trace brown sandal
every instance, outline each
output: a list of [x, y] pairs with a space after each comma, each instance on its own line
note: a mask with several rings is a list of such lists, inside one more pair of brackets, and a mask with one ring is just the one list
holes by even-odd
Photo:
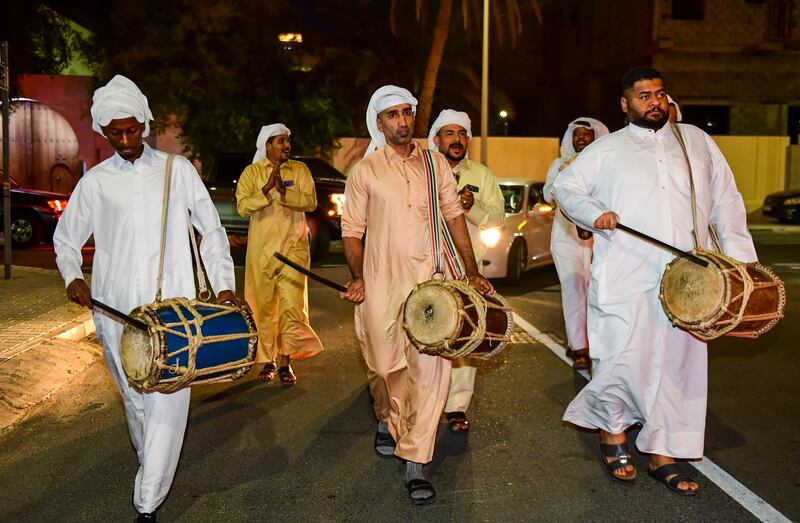
[[269, 382], [274, 378], [276, 370], [276, 365], [273, 363], [266, 363], [260, 372], [258, 377], [262, 380]]
[[574, 350], [568, 350], [567, 354], [573, 361], [573, 370], [590, 370], [592, 365], [591, 359], [589, 356], [589, 350], [587, 347], [586, 349]]
[[282, 383], [285, 385], [294, 385], [297, 380], [296, 376], [293, 372], [291, 365], [287, 365], [279, 368], [278, 370], [278, 374]]

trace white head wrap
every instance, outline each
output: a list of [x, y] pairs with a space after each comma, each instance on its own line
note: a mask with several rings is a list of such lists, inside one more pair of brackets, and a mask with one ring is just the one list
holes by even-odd
[[[573, 156], [576, 152], [572, 143], [574, 130], [580, 127], [589, 129], [594, 131], [594, 139], [596, 140], [602, 136], [609, 134], [608, 128], [600, 121], [592, 118], [584, 117], [580, 117], [570, 123], [562, 139], [560, 149], [561, 157], [565, 159]], [[578, 124], [578, 122], [584, 122], [589, 125], [582, 124]]]
[[680, 122], [682, 121], [682, 114], [678, 103], [674, 101], [670, 95], [667, 95], [669, 105], [674, 105], [676, 110], [677, 121]]
[[262, 127], [256, 141], [256, 146], [257, 150], [253, 158], [252, 163], [256, 163], [267, 157], [266, 156], [266, 145], [268, 140], [274, 136], [280, 135], [282, 134], [291, 135], [291, 131], [283, 123], [276, 123], [268, 125]]
[[471, 120], [466, 112], [457, 111], [449, 109], [443, 109], [440, 113], [432, 125], [429, 132], [428, 139], [428, 147], [433, 150], [438, 149], [434, 143], [434, 138], [443, 127], [450, 125], [458, 125], [462, 127], [467, 131], [467, 136], [472, 139], [471, 124]]
[[149, 123], [153, 116], [149, 108], [147, 98], [131, 80], [121, 75], [116, 75], [104, 86], [97, 89], [94, 93], [92, 106], [90, 111], [92, 118], [92, 129], [103, 136], [102, 127], [108, 125], [112, 120], [133, 117], [145, 126], [142, 136], [147, 137], [150, 131]]
[[375, 91], [370, 100], [366, 113], [366, 121], [371, 141], [364, 155], [365, 158], [373, 152], [386, 144], [384, 134], [378, 129], [377, 122], [377, 117], [381, 112], [390, 107], [401, 104], [410, 104], [415, 114], [418, 101], [407, 89], [392, 85], [385, 85]]

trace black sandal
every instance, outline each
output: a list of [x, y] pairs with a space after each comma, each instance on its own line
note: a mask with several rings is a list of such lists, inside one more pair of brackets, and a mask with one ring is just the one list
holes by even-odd
[[456, 412], [445, 413], [446, 420], [448, 421], [448, 427], [451, 432], [467, 432], [470, 427], [469, 421], [467, 420], [465, 412], [458, 411]]
[[[422, 505], [432, 503], [436, 495], [435, 491], [431, 483], [425, 480], [419, 479], [413, 479], [405, 484], [408, 491], [411, 502], [416, 505]], [[416, 493], [426, 491], [430, 492], [430, 496], [420, 498], [412, 496]]]
[[278, 368], [278, 374], [282, 383], [285, 385], [293, 385], [296, 383], [297, 379], [290, 365], [289, 365]]
[[273, 363], [266, 363], [260, 372], [258, 377], [262, 380], [269, 382], [274, 378], [276, 370], [276, 365]]
[[374, 446], [375, 451], [378, 456], [382, 458], [393, 458], [396, 447], [396, 442], [389, 432], [384, 433], [376, 431]]
[[[627, 482], [635, 480], [636, 476], [636, 468], [633, 462], [631, 454], [626, 442], [621, 444], [607, 444], [600, 442], [602, 460], [605, 468], [612, 477], [620, 481]], [[614, 474], [615, 471], [626, 466], [634, 466], [633, 476], [628, 477], [624, 477]], [[610, 462], [605, 458], [617, 458]]]
[[[682, 482], [698, 484], [686, 475], [676, 463], [670, 463], [653, 470], [648, 465], [647, 473], [654, 479], [665, 485], [668, 489], [683, 496], [693, 496], [697, 494], [699, 490], [686, 489], [682, 489], [677, 486]], [[673, 478], [667, 479], [670, 475]]]

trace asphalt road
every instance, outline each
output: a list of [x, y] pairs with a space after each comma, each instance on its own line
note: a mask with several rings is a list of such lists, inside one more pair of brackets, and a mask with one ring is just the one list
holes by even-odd
[[[474, 426], [468, 436], [449, 434], [442, 423], [434, 461], [428, 468], [438, 492], [436, 504], [419, 508], [408, 503], [398, 461], [377, 459], [372, 450], [374, 424], [362, 361], [352, 329], [352, 306], [338, 300], [335, 292], [312, 282], [310, 290], [311, 321], [327, 348], [321, 356], [295, 364], [299, 382], [294, 388], [252, 380], [195, 389], [185, 445], [173, 490], [158, 514], [163, 521], [398, 521], [402, 520], [469, 521], [757, 521], [736, 499], [752, 504], [758, 501], [696, 473], [703, 492], [695, 499], [680, 498], [642, 473], [631, 486], [609, 479], [601, 467], [596, 435], [566, 426], [560, 420], [565, 406], [586, 382], [544, 345], [522, 331], [504, 353], [479, 367], [476, 396], [470, 413]], [[761, 260], [773, 266], [786, 282], [789, 299], [786, 317], [774, 330], [757, 341], [726, 338], [711, 343], [706, 457], [776, 511], [791, 520], [800, 520], [800, 491], [797, 383], [800, 376], [796, 351], [800, 320], [796, 305], [800, 294], [800, 239], [795, 234], [756, 234]], [[39, 407], [15, 429], [0, 435], [0, 521], [125, 521], [134, 517], [130, 501], [131, 482], [137, 468], [118, 398], [100, 361]], [[529, 272], [520, 287], [497, 287], [511, 302], [517, 314], [557, 343], [564, 339], [558, 283], [552, 267]], [[332, 255], [316, 270], [339, 282], [348, 279], [340, 255]], [[646, 462], [645, 456], [636, 456], [641, 473]]]

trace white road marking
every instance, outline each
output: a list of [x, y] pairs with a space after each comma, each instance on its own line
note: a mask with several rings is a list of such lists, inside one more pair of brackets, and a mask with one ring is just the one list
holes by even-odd
[[[556, 342], [546, 334], [543, 333], [531, 324], [515, 313], [513, 315], [515, 324], [518, 325], [537, 341], [549, 348], [553, 353], [565, 363], [570, 366], [572, 365], [572, 361], [566, 356], [566, 349]], [[586, 379], [589, 380], [589, 375], [586, 370], [576, 371]]]
[[[714, 463], [708, 458], [704, 456], [700, 462], [692, 462], [693, 466], [733, 499], [761, 521], [773, 523], [791, 523], [791, 521], [770, 505]], [[516, 313], [513, 313], [514, 322], [535, 339], [544, 345], [563, 361], [571, 366], [572, 362], [566, 357], [564, 347], [552, 340], [548, 335], [543, 333]], [[586, 380], [590, 379], [587, 371], [578, 371]]]

